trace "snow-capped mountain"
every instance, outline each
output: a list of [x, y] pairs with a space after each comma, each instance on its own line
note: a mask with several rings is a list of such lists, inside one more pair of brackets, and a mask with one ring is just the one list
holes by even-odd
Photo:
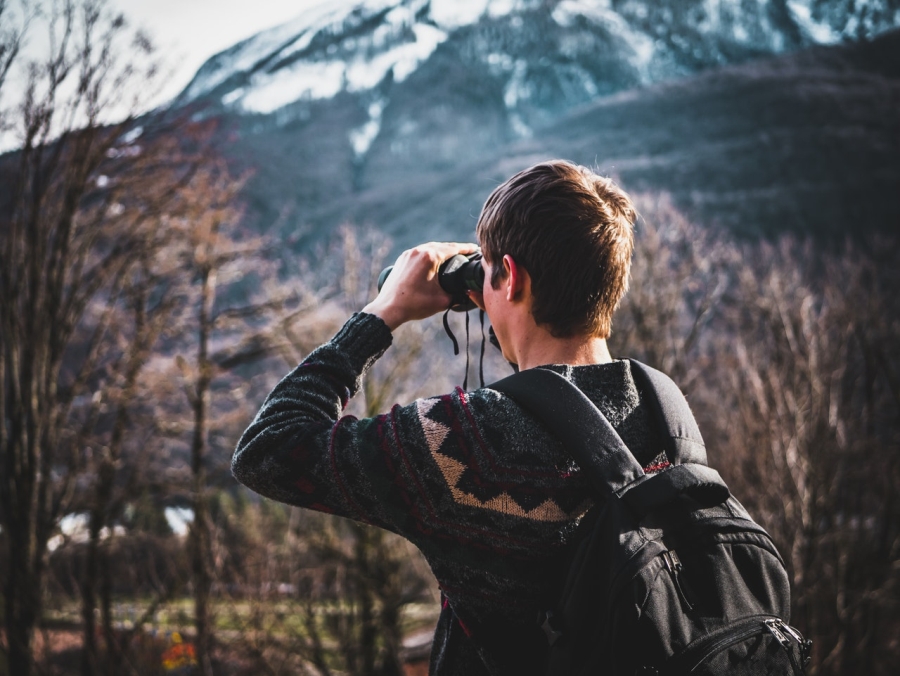
[[[497, 180], [533, 158], [557, 156], [565, 146], [567, 156], [622, 172], [624, 167], [642, 167], [633, 181], [648, 188], [673, 190], [695, 202], [699, 193], [677, 164], [661, 172], [660, 153], [695, 155], [680, 124], [703, 121], [718, 103], [709, 80], [696, 98], [707, 110], [677, 108], [678, 119], [655, 118], [652, 128], [642, 127], [636, 117], [654, 113], [610, 95], [660, 103], [655, 91], [701, 73], [833, 45], [862, 46], [900, 24], [900, 0], [323, 0], [308, 6], [295, 20], [256, 35], [209, 59], [175, 103], [192, 104], [228, 121], [225, 152], [257, 173], [247, 188], [248, 213], [261, 229], [277, 227], [286, 234], [322, 232], [348, 220], [391, 230], [397, 240], [416, 241], [426, 229], [434, 236], [469, 231], [481, 201]], [[796, 73], [783, 76], [775, 66], [764, 66], [768, 83], [778, 88], [780, 111], [790, 111], [792, 91], [802, 98], [808, 77], [818, 77], [822, 68], [847, 68], [840, 56], [835, 63], [784, 60]], [[756, 154], [756, 139], [781, 114], [749, 102], [732, 109], [733, 132]], [[614, 115], [597, 113], [605, 126], [602, 147], [589, 143], [588, 125], [567, 145], [547, 146], [580, 110], [591, 110], [607, 101]], [[485, 178], [474, 184], [475, 167], [511, 153], [522, 159]], [[816, 153], [829, 152], [830, 163], [846, 136], [803, 150], [811, 168], [831, 166], [816, 160]], [[710, 141], [708, 164], [738, 167], [726, 144]], [[764, 156], [751, 169], [762, 184], [775, 177]], [[703, 202], [711, 220], [723, 221], [712, 198]], [[747, 176], [736, 170], [711, 174], [732, 177], [738, 188]], [[893, 138], [869, 105], [875, 128]], [[889, 65], [896, 61], [895, 40], [887, 40]], [[416, 224], [410, 220], [412, 194], [419, 200]], [[828, 103], [831, 83], [817, 89]], [[876, 92], [880, 81], [866, 80], [867, 91]], [[790, 175], [803, 183], [803, 164]], [[723, 203], [721, 209], [731, 220], [734, 210]], [[761, 224], [741, 222], [740, 228], [753, 229]], [[730, 96], [743, 96], [740, 89], [728, 89]], [[828, 123], [841, 129], [843, 118]]]
[[393, 89], [438, 56], [442, 44], [457, 57], [460, 65], [499, 83], [511, 133], [524, 137], [549, 116], [605, 93], [692, 73], [709, 66], [743, 61], [759, 55], [778, 53], [812, 45], [867, 38], [900, 23], [900, 2], [896, 0], [609, 0], [325, 0], [311, 6], [291, 22], [260, 33], [209, 59], [182, 95], [182, 101], [215, 96], [222, 105], [240, 113], [271, 114], [295, 103], [330, 99], [344, 92], [363, 96], [367, 120], [347, 133], [356, 155], [363, 155], [377, 135]]

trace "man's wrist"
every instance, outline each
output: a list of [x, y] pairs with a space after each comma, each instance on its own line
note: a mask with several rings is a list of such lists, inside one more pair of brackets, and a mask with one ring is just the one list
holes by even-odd
[[363, 308], [361, 312], [374, 315], [380, 318], [388, 327], [392, 332], [406, 321], [397, 309], [389, 305], [381, 303], [376, 299]]
[[389, 328], [379, 317], [363, 312], [358, 312], [351, 317], [327, 344], [337, 349], [347, 357], [354, 369], [360, 373], [364, 372], [392, 345], [393, 337]]

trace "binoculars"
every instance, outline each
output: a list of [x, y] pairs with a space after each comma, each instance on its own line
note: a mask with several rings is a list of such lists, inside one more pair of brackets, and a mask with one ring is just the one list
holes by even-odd
[[[452, 297], [450, 309], [462, 312], [470, 310], [476, 307], [466, 294], [467, 290], [482, 291], [484, 279], [484, 270], [482, 264], [482, 255], [479, 251], [471, 254], [458, 254], [443, 262], [439, 268], [438, 279], [441, 288]], [[379, 292], [394, 266], [389, 266], [383, 270], [379, 276], [377, 286]]]

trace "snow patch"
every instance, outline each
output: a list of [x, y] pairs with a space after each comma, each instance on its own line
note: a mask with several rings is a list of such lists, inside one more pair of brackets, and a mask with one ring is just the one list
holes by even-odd
[[261, 32], [227, 50], [215, 56], [201, 68], [194, 81], [184, 93], [190, 99], [198, 97], [214, 89], [235, 73], [250, 70], [263, 59], [274, 54], [284, 57], [307, 47], [311, 41], [321, 30], [332, 27], [339, 31], [343, 25], [341, 19], [348, 19], [356, 9], [359, 14], [366, 10], [370, 14], [396, 4], [396, 0], [321, 0], [315, 2], [294, 19], [283, 24]]
[[143, 126], [137, 126], [132, 129], [126, 133], [121, 136], [119, 140], [125, 144], [131, 144], [136, 140], [142, 135], [144, 130]]
[[571, 27], [578, 17], [583, 17], [597, 25], [601, 25], [608, 30], [610, 34], [619, 39], [624, 48], [631, 50], [633, 55], [631, 62], [638, 73], [642, 82], [650, 82], [649, 67], [655, 53], [655, 40], [641, 31], [634, 29], [625, 19], [612, 9], [609, 0], [594, 2], [587, 0], [563, 0], [553, 11], [551, 16], [561, 27]]
[[812, 9], [808, 0], [787, 0], [787, 6], [797, 24], [803, 32], [807, 35], [815, 42], [821, 44], [832, 44], [837, 43], [840, 39], [840, 35], [836, 32], [827, 24], [818, 22], [812, 17]]
[[223, 105], [228, 106], [240, 99], [244, 95], [245, 91], [244, 87], [240, 87], [236, 89], [229, 92], [222, 97], [221, 102]]
[[[341, 91], [359, 92], [373, 89], [390, 73], [396, 81], [403, 81], [425, 61], [453, 30], [478, 22], [485, 16], [494, 18], [539, 5], [541, 0], [318, 0], [292, 21], [260, 33], [215, 56], [203, 66], [185, 93], [187, 99], [199, 97], [221, 85], [234, 75], [242, 74], [250, 80], [221, 96], [222, 105], [237, 106], [247, 112], [268, 114], [295, 101], [331, 98]], [[371, 30], [358, 30], [368, 21], [383, 14], [383, 20]], [[309, 48], [324, 39], [327, 48], [313, 50]]]
[[527, 81], [527, 71], [528, 65], [526, 61], [521, 59], [515, 61], [512, 74], [504, 90], [504, 103], [509, 114], [510, 127], [514, 134], [521, 138], [530, 138], [533, 134], [532, 130], [525, 122], [517, 109], [519, 103], [528, 99], [532, 93], [531, 88]]
[[536, 8], [541, 5], [541, 0], [491, 0], [488, 5], [488, 15], [492, 18], [497, 18], [507, 16], [513, 12]]
[[194, 519], [194, 513], [192, 509], [180, 507], [166, 507], [164, 511], [164, 515], [169, 526], [174, 533], [179, 536], [183, 536], [187, 534], [190, 526]]
[[349, 60], [337, 59], [332, 60], [298, 61], [291, 65], [271, 73], [257, 73], [253, 77], [240, 103], [245, 111], [260, 113], [268, 113], [300, 99], [326, 99], [334, 96], [341, 91], [358, 92], [374, 89], [391, 71], [395, 81], [404, 81], [447, 37], [447, 33], [433, 26], [417, 23], [410, 27], [414, 40], [395, 45], [368, 58], [366, 54], [358, 54]]
[[[248, 86], [227, 94], [221, 102], [229, 104], [239, 101], [244, 111], [256, 113], [270, 113], [297, 100], [328, 99], [342, 91], [359, 92], [374, 89], [390, 72], [397, 83], [403, 81], [420, 66], [448, 36], [446, 32], [432, 25], [415, 22], [414, 7], [397, 7], [388, 14], [390, 20], [381, 26], [368, 38], [357, 38], [357, 52], [349, 58], [330, 58], [328, 53], [317, 58], [303, 59], [273, 72], [258, 72], [253, 75]], [[308, 44], [312, 38], [303, 37], [302, 43]]]
[[531, 91], [526, 79], [528, 66], [527, 61], [521, 59], [516, 61], [512, 74], [504, 90], [504, 103], [508, 110], [516, 108], [519, 102], [530, 98]]
[[491, 0], [432, 0], [430, 7], [431, 18], [442, 28], [450, 30], [473, 24], [479, 20], [486, 12]]
[[349, 138], [356, 160], [361, 159], [368, 151], [380, 131], [382, 116], [386, 103], [385, 99], [377, 99], [370, 104], [367, 111], [369, 117], [368, 121], [359, 127], [349, 132]]
[[732, 28], [732, 32], [734, 39], [738, 42], [747, 42], [750, 36], [744, 25], [738, 23], [734, 23]]
[[274, 75], [258, 75], [253, 78], [248, 92], [241, 101], [241, 107], [248, 112], [269, 113], [292, 102], [303, 99], [321, 99], [333, 97], [340, 91], [345, 68], [341, 62], [296, 63], [288, 73], [281, 71]]

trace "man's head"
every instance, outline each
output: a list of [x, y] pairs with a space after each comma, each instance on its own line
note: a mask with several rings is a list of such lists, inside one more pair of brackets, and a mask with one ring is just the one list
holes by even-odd
[[610, 180], [596, 175], [586, 168], [566, 161], [556, 160], [535, 165], [518, 173], [494, 190], [485, 203], [476, 229], [477, 239], [492, 270], [491, 286], [496, 289], [504, 275], [503, 256], [508, 255], [530, 275], [532, 294], [532, 315], [537, 323], [548, 327], [553, 335], [560, 338], [581, 335], [603, 338], [609, 337], [613, 313], [627, 289], [633, 246], [633, 229], [636, 213], [628, 195]]

